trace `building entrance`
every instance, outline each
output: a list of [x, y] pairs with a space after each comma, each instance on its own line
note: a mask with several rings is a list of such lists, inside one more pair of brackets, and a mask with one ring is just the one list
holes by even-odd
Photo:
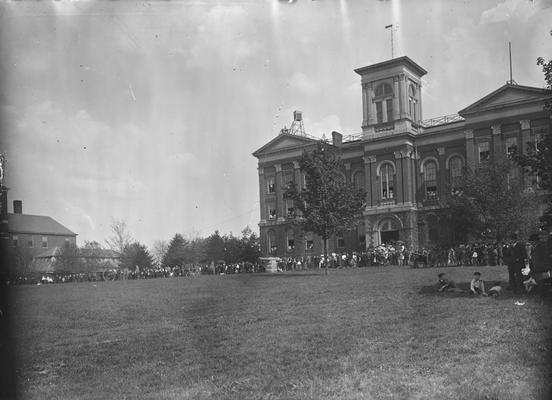
[[381, 243], [383, 244], [388, 243], [395, 242], [399, 240], [399, 231], [397, 230], [393, 230], [389, 231], [382, 231], [381, 234]]

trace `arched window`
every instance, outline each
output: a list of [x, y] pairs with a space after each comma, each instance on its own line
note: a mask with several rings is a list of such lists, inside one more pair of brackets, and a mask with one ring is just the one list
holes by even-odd
[[389, 164], [383, 164], [380, 170], [381, 184], [381, 192], [382, 196], [381, 196], [383, 200], [390, 199], [394, 198], [394, 187], [393, 183], [394, 179], [394, 171], [393, 167]]
[[426, 199], [431, 200], [437, 198], [437, 164], [433, 161], [429, 161], [424, 164], [424, 180], [426, 196]]
[[267, 240], [268, 254], [272, 255], [276, 254], [277, 248], [276, 237], [275, 232], [271, 230], [272, 231], [268, 231], [267, 236]]
[[345, 174], [341, 172], [337, 172], [336, 174], [336, 178], [337, 180], [342, 182], [346, 182], [346, 178]]
[[363, 171], [358, 171], [354, 174], [353, 181], [354, 188], [360, 190], [364, 190], [365, 188], [365, 176]]
[[393, 91], [392, 86], [386, 83], [383, 83], [376, 87], [375, 94], [376, 119], [378, 124], [389, 122], [393, 121]]
[[409, 88], [409, 113], [413, 121], [417, 121], [417, 114], [416, 110], [417, 100], [416, 90], [414, 86], [415, 85], [410, 85]]

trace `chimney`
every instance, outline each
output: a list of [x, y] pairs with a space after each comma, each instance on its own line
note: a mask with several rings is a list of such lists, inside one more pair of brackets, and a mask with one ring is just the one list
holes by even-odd
[[332, 131], [332, 141], [333, 145], [337, 147], [341, 147], [342, 145], [342, 141], [343, 135], [336, 131]]
[[22, 201], [20, 200], [14, 200], [13, 202], [13, 206], [14, 214], [22, 214]]

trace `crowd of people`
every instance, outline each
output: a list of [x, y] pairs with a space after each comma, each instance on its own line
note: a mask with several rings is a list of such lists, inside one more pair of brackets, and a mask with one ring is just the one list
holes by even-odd
[[133, 270], [127, 268], [113, 269], [106, 269], [102, 271], [73, 273], [65, 272], [41, 273], [29, 273], [16, 276], [0, 278], [3, 283], [9, 285], [38, 284], [37, 285], [58, 283], [81, 282], [109, 281], [113, 280], [169, 278], [180, 277], [193, 277], [201, 275], [216, 274], [226, 274], [245, 273], [264, 272], [262, 265], [258, 263], [252, 263], [244, 262], [231, 264], [221, 263], [208, 265], [192, 264], [187, 264], [182, 266], [168, 267], [157, 266], [152, 268], [141, 268], [137, 267]]
[[[422, 248], [414, 250], [406, 247], [404, 243], [383, 244], [370, 248], [364, 252], [329, 253], [326, 263], [323, 255], [296, 258], [290, 257], [278, 259], [277, 271], [293, 271], [323, 268], [348, 268], [378, 266], [410, 266], [415, 268], [426, 267], [508, 265], [510, 287], [517, 291], [525, 286], [529, 278], [536, 282], [542, 276], [534, 276], [538, 269], [533, 268], [533, 273], [528, 276], [522, 274], [523, 268], [529, 268], [524, 262], [539, 257], [537, 249], [538, 237], [533, 236], [529, 241], [520, 241], [514, 234], [508, 241], [493, 243], [481, 243], [461, 244], [453, 247], [428, 249]], [[29, 274], [13, 277], [4, 277], [3, 282], [7, 284], [39, 284], [111, 280], [164, 278], [196, 276], [202, 274], [214, 274], [218, 275], [265, 272], [263, 264], [246, 262], [236, 263], [219, 262], [207, 264], [187, 264], [182, 266], [168, 267], [157, 266], [152, 268], [118, 269], [111, 269], [99, 272]]]

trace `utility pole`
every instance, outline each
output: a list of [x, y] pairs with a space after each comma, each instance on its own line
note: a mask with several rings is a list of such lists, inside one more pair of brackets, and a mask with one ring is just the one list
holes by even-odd
[[390, 25], [385, 26], [385, 29], [389, 29], [390, 27], [391, 43], [391, 57], [393, 60], [394, 56], [394, 43], [393, 30], [394, 32], [393, 24], [388, 24]]

